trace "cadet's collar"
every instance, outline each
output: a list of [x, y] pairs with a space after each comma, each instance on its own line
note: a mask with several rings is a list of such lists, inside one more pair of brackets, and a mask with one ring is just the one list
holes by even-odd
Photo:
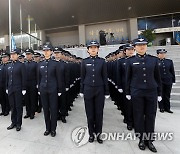
[[14, 60], [16, 61], [12, 61], [12, 63], [15, 63], [19, 60]]
[[166, 60], [165, 59], [164, 57], [163, 59], [159, 59], [162, 61]]
[[28, 63], [32, 62], [32, 60], [27, 60]]
[[137, 56], [140, 58], [145, 58], [146, 54], [146, 53], [143, 55], [141, 55], [137, 53]]
[[91, 56], [89, 57], [94, 59], [98, 57], [97, 55], [95, 56]]
[[52, 59], [50, 57], [49, 59], [45, 59], [46, 62], [48, 62]]

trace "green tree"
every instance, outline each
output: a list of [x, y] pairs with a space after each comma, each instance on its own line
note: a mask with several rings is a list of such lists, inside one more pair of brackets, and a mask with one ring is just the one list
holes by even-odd
[[156, 39], [156, 35], [154, 31], [155, 30], [148, 29], [144, 31], [143, 31], [141, 35], [148, 40], [149, 43], [153, 43], [151, 42], [154, 41]]

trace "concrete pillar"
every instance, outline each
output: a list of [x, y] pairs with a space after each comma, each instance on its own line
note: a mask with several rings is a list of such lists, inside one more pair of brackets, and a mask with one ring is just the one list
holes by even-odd
[[129, 39], [132, 40], [138, 37], [138, 31], [137, 18], [130, 18], [128, 22], [128, 29], [129, 35]]
[[8, 45], [9, 47], [9, 35], [4, 35], [4, 48], [5, 50]]
[[85, 25], [80, 25], [78, 26], [79, 34], [79, 46], [81, 44], [86, 45], [85, 31]]
[[37, 44], [39, 45], [43, 45], [45, 43], [46, 37], [45, 31], [41, 30], [39, 30], [37, 31], [38, 37], [41, 41]]

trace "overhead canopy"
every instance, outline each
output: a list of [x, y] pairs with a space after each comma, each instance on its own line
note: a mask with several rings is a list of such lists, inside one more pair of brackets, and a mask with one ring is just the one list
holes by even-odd
[[[176, 12], [180, 12], [180, 5], [179, 0], [172, 0], [174, 1], [166, 0], [12, 0], [12, 32], [16, 33], [19, 32], [19, 17], [19, 6], [22, 2], [23, 12], [23, 30], [27, 32], [27, 17], [29, 13], [32, 18], [32, 22], [36, 23], [40, 29], [48, 30], [54, 28], [70, 26], [75, 26], [81, 24], [85, 24], [116, 20], [126, 19], [128, 18], [148, 16], [154, 15], [171, 13]], [[1, 0], [0, 5], [0, 35], [8, 34], [8, 0]], [[34, 28], [32, 23], [32, 29]]]

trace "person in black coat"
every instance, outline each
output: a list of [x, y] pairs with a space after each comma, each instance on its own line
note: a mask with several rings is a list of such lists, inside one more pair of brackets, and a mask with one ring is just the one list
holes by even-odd
[[23, 99], [23, 95], [25, 95], [26, 91], [26, 76], [25, 65], [22, 63], [18, 61], [18, 56], [20, 52], [18, 49], [16, 49], [10, 53], [12, 62], [9, 64], [8, 65], [7, 75], [6, 92], [8, 95], [10, 105], [11, 109], [11, 121], [12, 121], [11, 125], [7, 128], [8, 130], [13, 129], [16, 125], [16, 130], [19, 131], [21, 130], [22, 121], [23, 107], [22, 101]]
[[6, 73], [8, 66], [9, 60], [9, 56], [11, 56], [7, 53], [3, 53], [1, 57], [2, 57], [2, 64], [0, 66], [0, 101], [2, 109], [2, 113], [0, 113], [0, 115], [8, 116], [7, 115], [9, 114], [10, 108], [8, 97], [8, 95], [6, 93]]
[[168, 52], [164, 49], [158, 49], [157, 51], [157, 55], [159, 59], [159, 65], [161, 77], [162, 83], [162, 101], [159, 102], [160, 113], [161, 112], [163, 113], [165, 111], [169, 113], [173, 113], [170, 109], [170, 97], [172, 86], [172, 84], [175, 84], [175, 74], [173, 61], [169, 59], [166, 59], [166, 52]]
[[39, 93], [41, 97], [42, 105], [44, 113], [45, 122], [46, 126], [46, 131], [44, 132], [44, 136], [46, 136], [50, 134], [51, 132], [51, 136], [54, 137], [56, 136], [57, 119], [58, 107], [58, 96], [62, 96], [61, 95], [64, 90], [62, 85], [64, 84], [62, 79], [64, 74], [60, 71], [59, 67], [59, 63], [51, 58], [52, 53], [53, 49], [51, 45], [44, 45], [43, 50], [45, 58], [45, 60], [38, 64], [38, 74], [37, 72], [38, 79], [38, 93]]
[[145, 150], [146, 146], [147, 145], [149, 149], [153, 152], [157, 152], [157, 151], [152, 142], [153, 142], [153, 136], [155, 125], [155, 121], [157, 106], [157, 101], [161, 101], [162, 99], [161, 79], [159, 69], [158, 63], [158, 59], [157, 57], [146, 54], [147, 50], [147, 41], [144, 39], [136, 39], [132, 42], [134, 42], [135, 49], [137, 53], [136, 55], [129, 58], [127, 62], [126, 79], [126, 95], [127, 99], [132, 101], [133, 107], [134, 124], [135, 132], [140, 135], [139, 136], [140, 141], [138, 146], [140, 150]]
[[37, 83], [37, 63], [33, 61], [33, 55], [34, 51], [30, 49], [28, 49], [25, 51], [26, 55], [26, 59], [27, 61], [23, 64], [25, 64], [27, 77], [26, 80], [27, 78], [26, 92], [25, 99], [26, 111], [26, 115], [23, 117], [26, 119], [30, 117], [30, 119], [34, 119], [36, 109], [37, 105], [37, 87], [36, 89]]
[[96, 134], [98, 143], [103, 143], [103, 142], [101, 138], [103, 119], [104, 99], [109, 97], [108, 83], [107, 72], [107, 66], [105, 60], [99, 57], [98, 56], [99, 47], [99, 43], [95, 41], [92, 41], [88, 46], [88, 52], [90, 56], [82, 61], [81, 70], [81, 82], [80, 97], [84, 96], [85, 107], [87, 118], [89, 133], [89, 142], [93, 142]]

